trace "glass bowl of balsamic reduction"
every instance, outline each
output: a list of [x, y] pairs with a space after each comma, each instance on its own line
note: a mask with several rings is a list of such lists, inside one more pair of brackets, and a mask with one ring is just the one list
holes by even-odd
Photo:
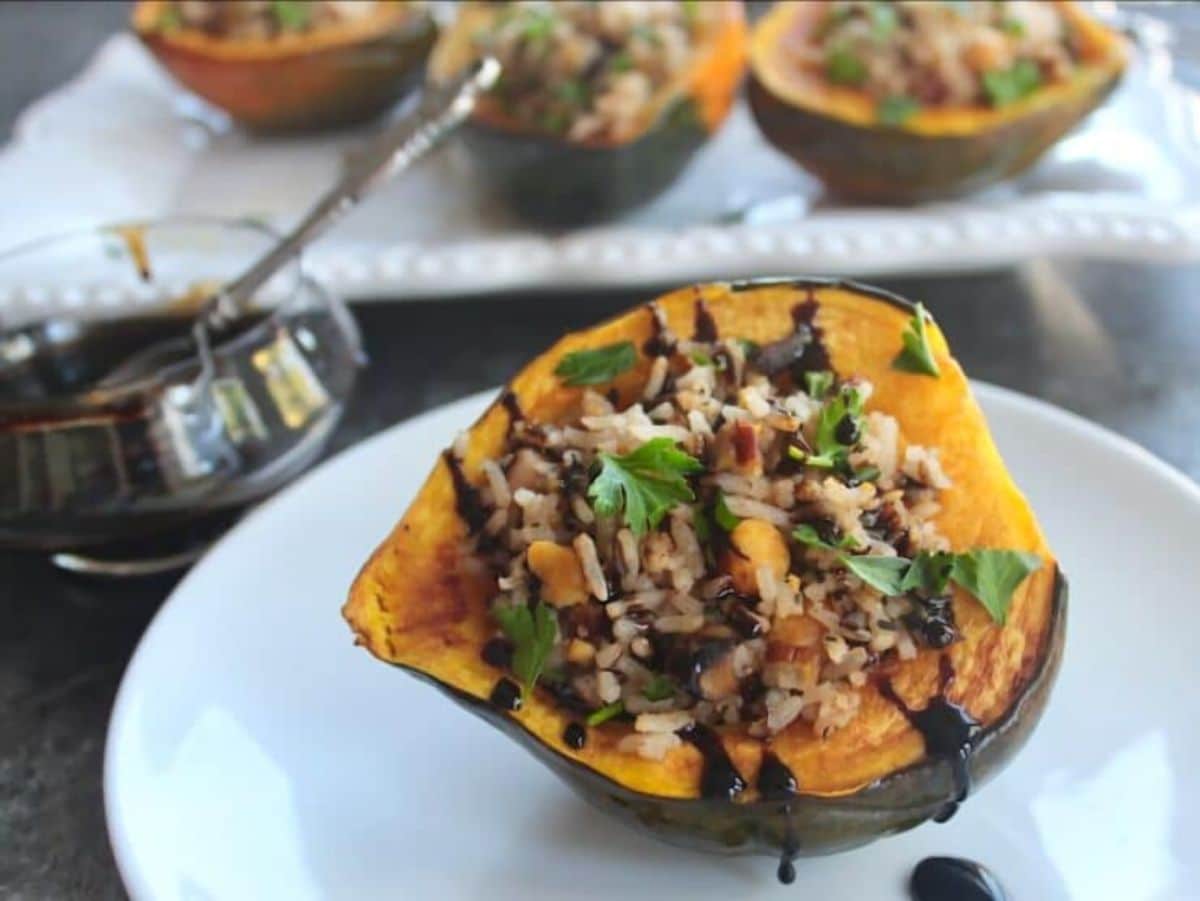
[[123, 379], [117, 368], [135, 352], [160, 341], [190, 335], [198, 307], [216, 287], [238, 275], [278, 239], [270, 229], [247, 222], [179, 218], [136, 225], [105, 226], [39, 241], [0, 254], [0, 547], [55, 551], [143, 541], [240, 508], [270, 493], [310, 464], [320, 453], [342, 413], [363, 358], [358, 330], [344, 305], [292, 262], [262, 289], [249, 312], [208, 349], [197, 347], [154, 370]]

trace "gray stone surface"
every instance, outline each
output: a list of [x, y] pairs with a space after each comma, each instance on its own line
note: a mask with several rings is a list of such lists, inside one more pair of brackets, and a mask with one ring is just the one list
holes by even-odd
[[[119, 677], [141, 633], [171, 585], [170, 579], [118, 586], [97, 585], [56, 574], [39, 559], [0, 553], [0, 898], [101, 899], [123, 897], [102, 823], [101, 767], [105, 724]], [[1200, 479], [1200, 268], [1035, 263], [1020, 269], [949, 279], [884, 279], [882, 284], [929, 305], [971, 375], [1052, 401], [1123, 433], [1189, 474]], [[652, 294], [648, 291], [618, 294], [561, 291], [546, 295], [481, 299], [457, 303], [364, 304], [357, 310], [373, 362], [334, 442], [334, 451], [415, 413], [499, 382], [566, 328], [582, 326]], [[6, 135], [19, 108], [72, 72], [106, 33], [124, 20], [125, 4], [0, 3], [0, 135]]]

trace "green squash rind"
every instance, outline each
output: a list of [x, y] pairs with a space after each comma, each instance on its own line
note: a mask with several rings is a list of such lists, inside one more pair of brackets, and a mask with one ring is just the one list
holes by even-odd
[[772, 145], [801, 164], [835, 194], [850, 200], [896, 203], [915, 203], [949, 198], [986, 187], [1025, 171], [1108, 97], [1121, 79], [1118, 71], [1091, 90], [1077, 92], [1061, 102], [1031, 111], [978, 134], [930, 136], [880, 124], [868, 127], [845, 122], [831, 116], [800, 108], [775, 95], [752, 71], [748, 91], [751, 108], [759, 128]]
[[461, 140], [476, 164], [476, 175], [489, 191], [522, 218], [542, 225], [563, 226], [609, 219], [655, 199], [676, 180], [710, 136], [701, 123], [690, 98], [681, 98], [647, 132], [628, 144], [609, 147], [586, 147], [551, 137], [509, 132], [472, 119], [462, 127]]
[[[927, 822], [954, 800], [957, 791], [949, 760], [928, 757], [853, 794], [835, 798], [798, 794], [788, 802], [662, 798], [633, 791], [577, 762], [530, 733], [515, 719], [489, 703], [403, 665], [391, 664], [434, 686], [456, 703], [514, 739], [592, 806], [643, 832], [680, 848], [730, 855], [755, 855], [808, 857], [848, 850]], [[1061, 663], [1066, 633], [1069, 584], [1060, 570], [1056, 574], [1053, 611], [1045, 651], [1029, 683], [1002, 717], [986, 728], [975, 743], [968, 765], [973, 785], [979, 786], [998, 773], [1025, 744], [1043, 714]]]

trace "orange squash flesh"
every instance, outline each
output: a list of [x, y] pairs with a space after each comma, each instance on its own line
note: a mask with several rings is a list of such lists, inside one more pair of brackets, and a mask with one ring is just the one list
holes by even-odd
[[228, 39], [192, 29], [161, 30], [158, 26], [167, 3], [163, 0], [138, 0], [132, 14], [132, 29], [158, 60], [181, 84], [224, 111], [244, 127], [260, 131], [281, 132], [326, 128], [362, 122], [386, 110], [419, 81], [424, 62], [436, 35], [436, 26], [426, 11], [408, 12], [400, 3], [381, 3], [373, 14], [304, 33], [285, 33], [270, 39]]
[[[677, 335], [692, 335], [694, 300], [703, 296], [722, 334], [767, 343], [792, 331], [791, 307], [811, 294], [818, 304], [816, 321], [837, 374], [863, 376], [876, 386], [867, 407], [895, 416], [905, 440], [936, 448], [953, 486], [942, 492], [938, 526], [955, 550], [989, 547], [1036, 552], [1046, 564], [1017, 588], [1006, 625], [996, 625], [978, 602], [957, 589], [952, 604], [964, 639], [948, 649], [957, 674], [948, 696], [988, 728], [1011, 715], [1062, 639], [1056, 565], [1030, 508], [1007, 473], [964, 376], [935, 325], [929, 339], [942, 375], [937, 380], [892, 369], [911, 311], [850, 283], [712, 284], [678, 290], [656, 301]], [[487, 608], [495, 590], [493, 579], [462, 550], [468, 531], [456, 512], [454, 485], [447, 465], [440, 459], [406, 515], [361, 570], [343, 611], [359, 642], [382, 660], [402, 666], [451, 689], [458, 697], [485, 702], [501, 673], [481, 660], [481, 646], [495, 631]], [[869, 685], [862, 689], [862, 711], [850, 725], [821, 740], [800, 720], [766, 742], [749, 736], [743, 727], [722, 727], [721, 739], [742, 774], [752, 786], [765, 750], [770, 750], [795, 774], [802, 797], [837, 798], [864, 792], [923, 761], [924, 741], [896, 708]], [[615, 721], [590, 730], [585, 748], [573, 751], [562, 742], [563, 729], [574, 718], [539, 691], [510, 720], [556, 755], [643, 797], [697, 799], [703, 759], [690, 745], [673, 750], [663, 762], [648, 761], [615, 748], [632, 726]], [[652, 335], [651, 313], [640, 307], [592, 329], [568, 335], [522, 370], [509, 385], [531, 421], [554, 421], [577, 414], [581, 390], [563, 387], [552, 373], [565, 353], [630, 339], [639, 347]], [[464, 469], [469, 479], [481, 483], [480, 461], [503, 453], [510, 413], [497, 402], [471, 428]], [[922, 650], [916, 660], [899, 663], [892, 672], [893, 685], [910, 707], [921, 708], [937, 691], [938, 651]], [[625, 403], [633, 401], [648, 374], [649, 362], [643, 357], [615, 383]], [[751, 788], [733, 806], [754, 802]]]

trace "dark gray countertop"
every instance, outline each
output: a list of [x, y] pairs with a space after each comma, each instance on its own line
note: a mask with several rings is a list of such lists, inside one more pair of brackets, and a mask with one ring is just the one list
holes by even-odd
[[[171, 579], [104, 587], [55, 573], [40, 559], [0, 553], [0, 897], [100, 899], [123, 896], [107, 843], [102, 814], [101, 769], [105, 723], [121, 673], [145, 626], [170, 588]], [[1200, 269], [1036, 262], [1021, 269], [947, 279], [878, 279], [881, 284], [930, 306], [967, 370], [975, 377], [1052, 401], [1125, 435], [1200, 480]], [[336, 451], [409, 415], [498, 383], [567, 328], [584, 325], [654, 294], [649, 290], [617, 294], [565, 291], [539, 296], [504, 296], [459, 302], [362, 304], [356, 308], [372, 360], [331, 451]], [[1, 4], [0, 135], [7, 135], [17, 109], [76, 69], [107, 30], [118, 26], [126, 13], [122, 4]]]

